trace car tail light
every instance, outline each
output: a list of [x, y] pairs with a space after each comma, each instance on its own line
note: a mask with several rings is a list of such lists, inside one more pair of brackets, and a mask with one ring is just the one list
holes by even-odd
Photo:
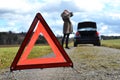
[[99, 32], [96, 32], [96, 35], [99, 36]]
[[80, 33], [78, 32], [76, 32], [76, 36], [80, 36]]

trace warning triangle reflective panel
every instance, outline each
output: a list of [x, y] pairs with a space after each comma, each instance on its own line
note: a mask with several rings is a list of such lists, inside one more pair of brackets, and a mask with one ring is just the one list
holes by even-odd
[[[13, 61], [10, 68], [11, 71], [16, 70], [28, 69], [43, 68], [61, 67], [73, 67], [73, 64], [71, 60], [65, 51], [62, 47], [57, 39], [49, 27], [40, 13], [37, 13], [34, 19], [32, 24], [31, 24], [30, 28], [27, 33], [24, 40], [23, 41], [18, 51], [16, 56]], [[44, 58], [46, 57], [40, 58], [35, 58], [29, 59], [28, 56], [29, 55], [31, 51], [34, 46], [34, 45], [38, 38], [40, 33], [42, 33], [44, 36], [46, 40], [50, 46], [52, 50], [53, 51], [55, 56], [51, 57], [50, 57]]]

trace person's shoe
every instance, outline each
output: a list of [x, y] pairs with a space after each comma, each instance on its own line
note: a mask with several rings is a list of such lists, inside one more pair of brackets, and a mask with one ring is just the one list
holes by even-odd
[[71, 49], [69, 47], [65, 47], [67, 49]]

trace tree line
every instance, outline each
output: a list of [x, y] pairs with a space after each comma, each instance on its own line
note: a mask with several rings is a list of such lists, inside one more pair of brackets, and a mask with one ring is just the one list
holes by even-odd
[[[7, 32], [0, 32], [0, 45], [17, 45], [18, 43], [18, 45], [22, 43], [26, 35], [26, 32], [16, 33], [15, 33], [11, 31]], [[46, 40], [43, 35], [39, 35], [38, 40], [37, 39], [36, 44], [48, 44]], [[120, 36], [109, 36], [101, 35], [101, 39], [103, 40], [116, 39], [120, 39]], [[57, 36], [56, 36], [59, 42], [61, 42], [62, 38], [63, 37], [59, 35]], [[74, 41], [73, 40], [73, 38], [70, 38], [70, 42]]]
[[120, 39], [120, 36], [109, 36], [101, 35], [101, 39], [104, 40], [116, 39]]
[[[12, 45], [21, 44], [23, 41], [26, 35], [26, 32], [16, 33], [14, 33], [10, 31], [8, 32], [0, 32], [0, 45]], [[40, 35], [38, 38], [38, 41], [37, 39], [36, 44], [47, 44], [46, 40], [45, 40], [44, 36]]]

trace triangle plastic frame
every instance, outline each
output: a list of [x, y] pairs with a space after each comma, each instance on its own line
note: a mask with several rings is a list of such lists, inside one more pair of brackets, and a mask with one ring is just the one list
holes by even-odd
[[[62, 47], [57, 39], [53, 33], [44, 19], [40, 13], [37, 13], [27, 33], [17, 53], [11, 65], [10, 70], [10, 71], [19, 70], [28, 69], [45, 68], [60, 67], [73, 67], [73, 64], [71, 60], [65, 51]], [[37, 40], [40, 33], [42, 33], [50, 46], [53, 51], [55, 55], [55, 57], [49, 58], [41, 58], [27, 59], [27, 58], [30, 53], [30, 52], [32, 49], [36, 41]]]

